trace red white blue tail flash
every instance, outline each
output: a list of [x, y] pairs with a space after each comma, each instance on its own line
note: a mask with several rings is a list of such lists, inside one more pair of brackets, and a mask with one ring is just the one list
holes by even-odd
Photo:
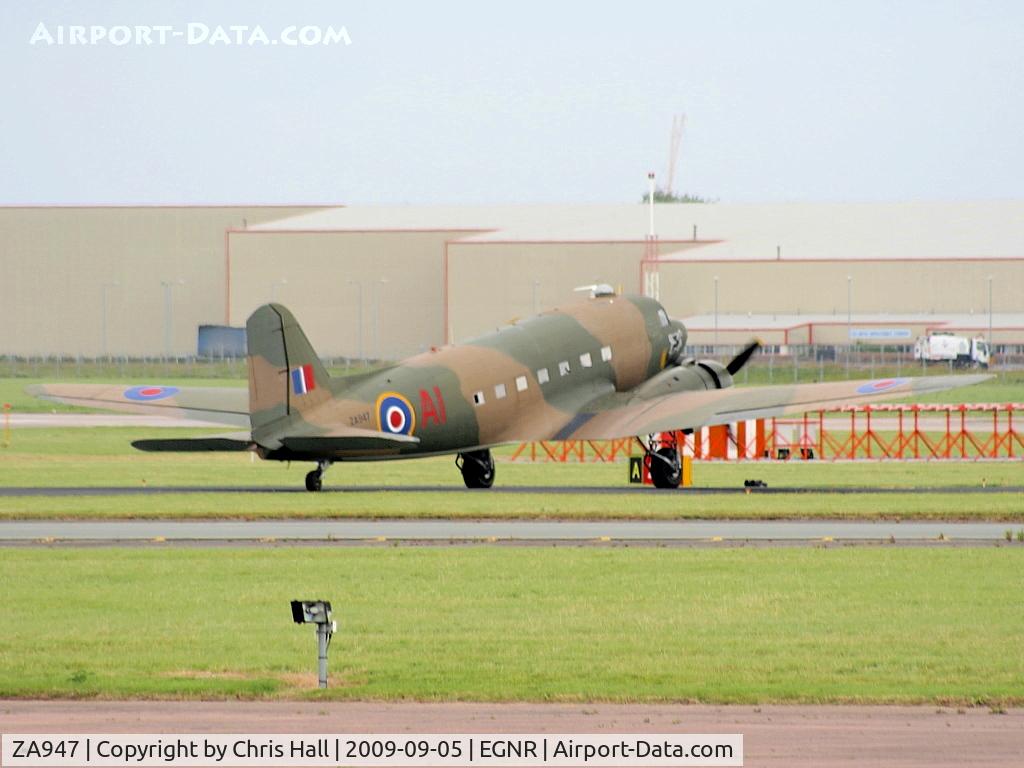
[[294, 394], [299, 395], [305, 394], [315, 389], [316, 385], [312, 365], [308, 364], [291, 370], [292, 385]]

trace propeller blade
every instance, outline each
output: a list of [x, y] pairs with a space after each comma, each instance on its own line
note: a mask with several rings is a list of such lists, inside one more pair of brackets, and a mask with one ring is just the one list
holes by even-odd
[[726, 369], [730, 375], [735, 376], [746, 364], [754, 353], [762, 346], [760, 341], [755, 339], [745, 347], [727, 364]]

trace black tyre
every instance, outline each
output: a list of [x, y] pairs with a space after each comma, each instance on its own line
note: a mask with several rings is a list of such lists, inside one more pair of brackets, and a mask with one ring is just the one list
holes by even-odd
[[307, 491], [314, 492], [319, 492], [322, 488], [322, 473], [318, 470], [313, 470], [308, 473], [305, 478], [305, 486]]
[[682, 473], [678, 451], [673, 448], [665, 448], [660, 449], [650, 457], [650, 475], [655, 488], [674, 489], [680, 486]]
[[466, 487], [474, 489], [484, 489], [492, 487], [495, 477], [495, 465], [489, 450], [458, 455], [461, 462], [459, 466]]

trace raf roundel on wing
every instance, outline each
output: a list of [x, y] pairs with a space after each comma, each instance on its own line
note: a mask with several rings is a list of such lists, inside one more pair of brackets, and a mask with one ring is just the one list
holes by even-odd
[[145, 402], [165, 399], [173, 396], [179, 392], [178, 387], [164, 386], [138, 386], [127, 389], [124, 393], [124, 397], [130, 400]]
[[404, 397], [397, 393], [384, 393], [377, 399], [377, 413], [378, 427], [380, 431], [395, 434], [412, 435], [415, 428], [415, 413], [410, 402]]
[[857, 388], [857, 393], [862, 394], [874, 394], [886, 391], [897, 387], [907, 382], [908, 378], [891, 378], [889, 379], [877, 380], [864, 384]]

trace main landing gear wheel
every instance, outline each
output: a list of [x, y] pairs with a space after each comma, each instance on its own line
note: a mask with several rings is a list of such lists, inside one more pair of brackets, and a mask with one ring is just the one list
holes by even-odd
[[318, 464], [317, 468], [306, 474], [305, 481], [305, 486], [307, 491], [314, 492], [321, 492], [323, 475], [327, 468], [330, 466], [331, 462], [326, 460], [320, 460]]
[[467, 488], [489, 488], [493, 485], [495, 474], [495, 465], [489, 450], [484, 450], [457, 454], [456, 465], [460, 470]]
[[656, 488], [665, 489], [674, 489], [679, 487], [681, 482], [681, 464], [678, 449], [669, 447], [663, 447], [654, 452], [648, 453], [649, 461], [649, 469], [652, 482]]

